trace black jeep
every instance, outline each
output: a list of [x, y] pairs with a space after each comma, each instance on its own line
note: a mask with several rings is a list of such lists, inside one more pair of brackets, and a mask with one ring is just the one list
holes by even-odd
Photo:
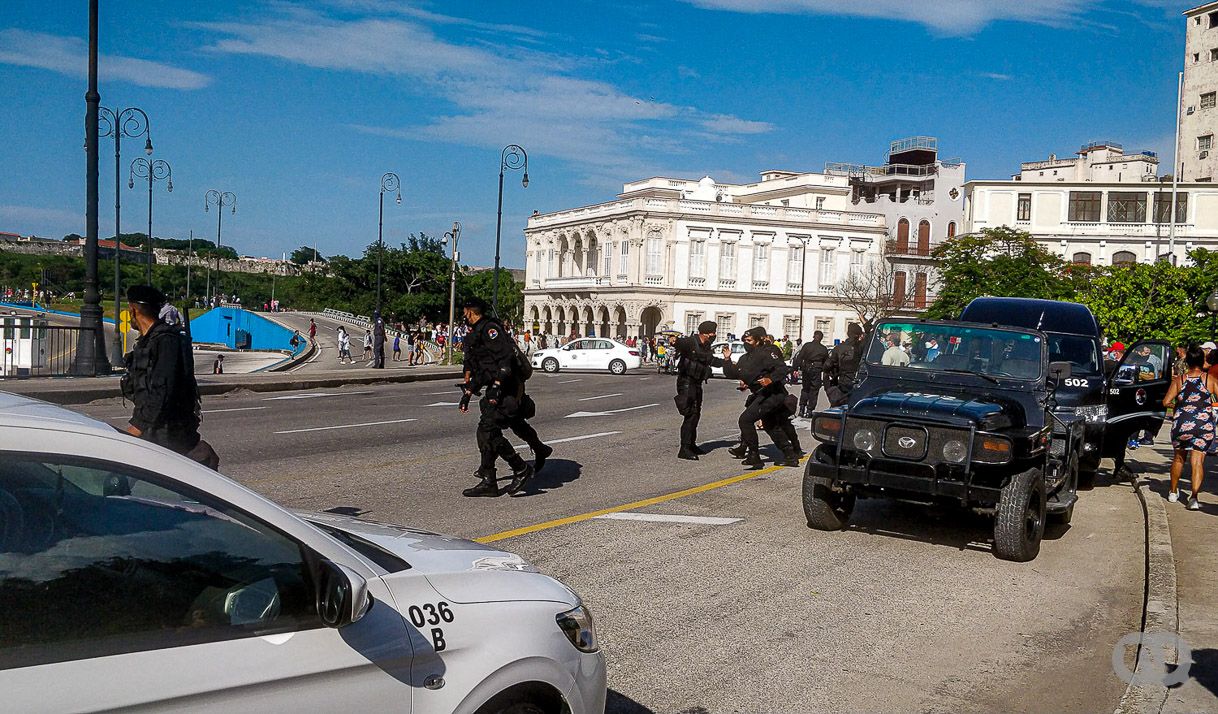
[[882, 497], [922, 503], [949, 502], [994, 515], [994, 555], [1023, 562], [1038, 555], [1046, 518], [1068, 524], [1077, 498], [1078, 475], [1085, 434], [1085, 420], [1073, 414], [1054, 414], [1054, 388], [1070, 376], [1069, 362], [1049, 362], [1048, 340], [1043, 332], [970, 323], [896, 320], [880, 323], [868, 337], [858, 378], [847, 405], [815, 413], [811, 431], [820, 442], [808, 464], [803, 483], [803, 504], [809, 526], [824, 531], [844, 528], [857, 498]]

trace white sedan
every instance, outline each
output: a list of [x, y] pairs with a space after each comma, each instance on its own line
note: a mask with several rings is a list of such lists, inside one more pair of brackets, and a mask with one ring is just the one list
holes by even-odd
[[[733, 361], [739, 361], [740, 356], [746, 352], [744, 342], [737, 340], [731, 341], [717, 341], [713, 343], [711, 348], [712, 354], [716, 357], [722, 357], [722, 348], [726, 345], [730, 345], [732, 354]], [[712, 366], [712, 375], [715, 377], [723, 377], [724, 375], [722, 367], [718, 367]]]
[[606, 370], [617, 375], [623, 374], [629, 369], [638, 369], [642, 363], [640, 351], [616, 341], [605, 338], [582, 338], [573, 340], [561, 348], [538, 350], [532, 355], [532, 366], [553, 374], [561, 369], [598, 370]]
[[0, 392], [0, 684], [6, 711], [48, 712], [138, 709], [474, 713], [539, 712], [603, 713], [606, 700], [605, 666], [590, 613], [573, 592], [514, 555], [459, 539], [329, 514], [294, 514], [195, 462], [60, 407]]

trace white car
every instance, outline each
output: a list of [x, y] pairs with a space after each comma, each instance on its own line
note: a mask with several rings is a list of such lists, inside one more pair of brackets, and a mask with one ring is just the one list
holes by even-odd
[[605, 666], [590, 613], [573, 592], [512, 554], [451, 537], [328, 514], [294, 514], [193, 461], [62, 408], [0, 391], [0, 684], [6, 712], [53, 712], [127, 709], [245, 711], [536, 713], [602, 714], [606, 700]]
[[[722, 357], [722, 348], [726, 345], [730, 345], [732, 354], [733, 361], [739, 361], [739, 357], [746, 351], [744, 343], [738, 340], [728, 341], [717, 341], [713, 343], [711, 348], [712, 354], [716, 357]], [[717, 377], [723, 377], [724, 375], [722, 367], [712, 366], [712, 376]]]
[[623, 374], [629, 369], [638, 369], [642, 362], [639, 350], [607, 338], [582, 338], [573, 340], [560, 348], [539, 350], [534, 353], [532, 359], [533, 367], [551, 373], [557, 372], [561, 369], [606, 370], [617, 375]]

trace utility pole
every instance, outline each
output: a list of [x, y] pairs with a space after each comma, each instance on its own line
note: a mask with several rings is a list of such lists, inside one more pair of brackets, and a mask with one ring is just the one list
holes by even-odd
[[444, 234], [444, 242], [451, 240], [450, 294], [450, 300], [448, 316], [448, 330], [446, 342], [446, 360], [448, 364], [452, 365], [452, 357], [455, 314], [455, 293], [457, 262], [459, 258], [458, 248], [461, 226], [458, 221], [454, 221], [452, 230]]
[[89, 0], [89, 15], [88, 86], [86, 94], [86, 182], [87, 186], [84, 297], [81, 311], [79, 332], [73, 372], [81, 376], [93, 376], [111, 371], [111, 366], [106, 356], [104, 328], [102, 318], [101, 297], [98, 287], [98, 227], [99, 129], [98, 122], [100, 99], [98, 88], [98, 0]]

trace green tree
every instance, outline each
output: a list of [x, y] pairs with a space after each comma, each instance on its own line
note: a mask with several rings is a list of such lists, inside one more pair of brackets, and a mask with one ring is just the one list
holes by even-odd
[[1073, 298], [1074, 286], [1066, 263], [1059, 257], [1040, 246], [1030, 234], [1004, 226], [954, 238], [937, 247], [933, 254], [939, 261], [939, 296], [928, 311], [928, 316], [937, 319], [952, 319], [974, 298], [984, 296], [1030, 297], [1056, 300]]
[[[499, 316], [502, 320], [518, 324], [523, 319], [523, 283], [516, 281], [509, 270], [501, 269], [499, 273], [499, 293], [498, 298]], [[478, 297], [492, 304], [495, 284], [493, 269], [458, 274], [458, 300], [461, 301], [472, 296]]]
[[315, 260], [323, 262], [327, 259], [313, 247], [307, 246], [301, 246], [290, 252], [289, 260], [298, 265], [305, 265]]
[[1195, 267], [1178, 267], [1162, 261], [1154, 264], [1131, 264], [1097, 268], [1089, 271], [1089, 279], [1081, 284], [1076, 300], [1092, 309], [1109, 339], [1130, 342], [1140, 339], [1166, 339], [1174, 342], [1184, 338], [1195, 319], [1196, 297], [1191, 294], [1197, 271]]

